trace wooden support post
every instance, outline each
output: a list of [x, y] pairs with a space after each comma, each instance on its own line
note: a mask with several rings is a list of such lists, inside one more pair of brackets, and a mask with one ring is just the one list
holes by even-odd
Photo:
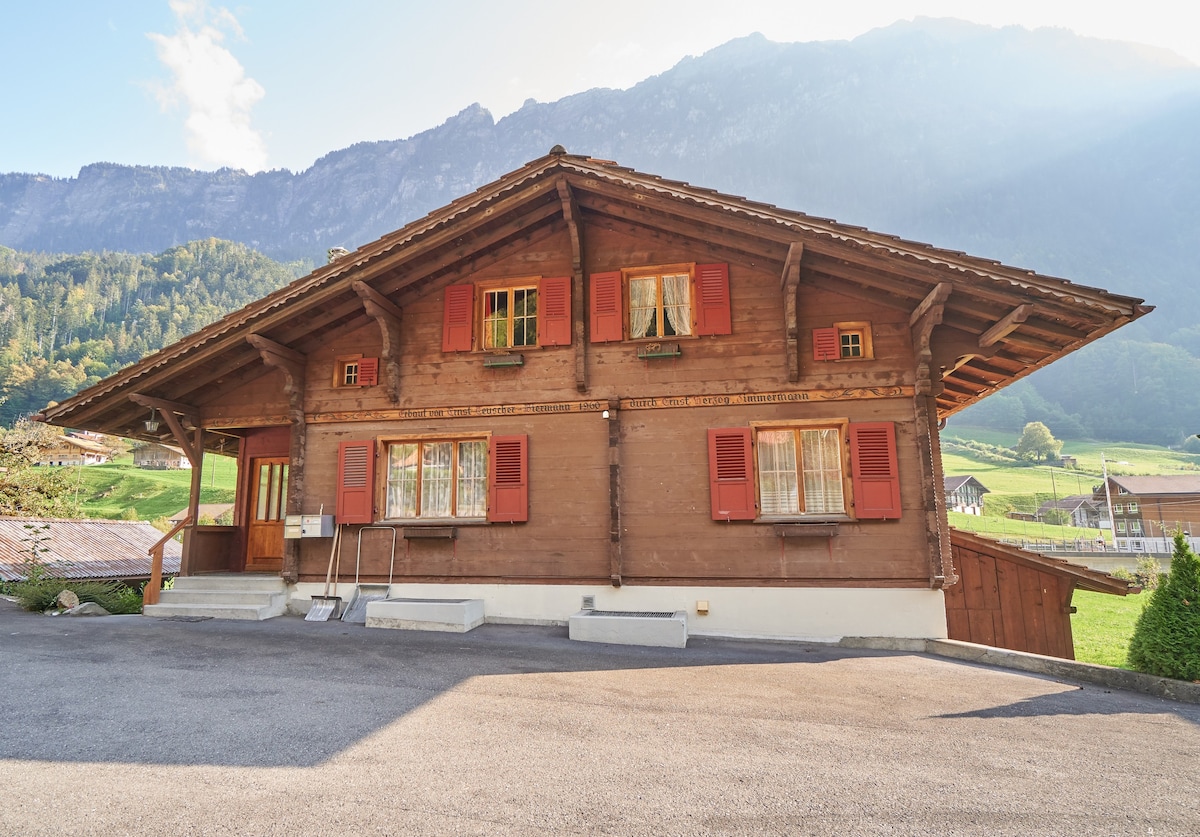
[[[940, 283], [928, 294], [911, 314], [909, 322], [914, 352], [917, 360], [916, 385], [919, 394], [929, 394], [935, 373], [932, 368], [932, 351], [931, 340], [933, 328], [941, 323], [944, 315], [944, 304], [953, 289], [951, 283]], [[940, 370], [936, 374], [940, 379]]]
[[798, 322], [798, 289], [800, 281], [800, 263], [803, 253], [803, 243], [795, 242], [790, 245], [781, 278], [781, 286], [783, 290], [783, 301], [785, 336], [785, 347], [787, 380], [794, 383], [799, 381], [800, 373], [800, 356]]
[[400, 402], [400, 350], [399, 339], [402, 310], [387, 298], [362, 281], [354, 281], [350, 285], [362, 300], [365, 310], [378, 324], [381, 334], [381, 360], [383, 364], [388, 398], [394, 405]]
[[575, 356], [575, 374], [577, 391], [584, 392], [588, 389], [587, 370], [587, 347], [585, 325], [583, 245], [582, 227], [579, 221], [579, 210], [575, 198], [565, 177], [560, 177], [556, 184], [571, 243], [572, 271], [572, 312], [573, 334], [572, 339]]
[[608, 417], [609, 483], [610, 507], [610, 537], [609, 548], [610, 580], [614, 587], [622, 587], [622, 556], [620, 511], [621, 507], [620, 488], [620, 419], [619, 400], [609, 400], [607, 412]]
[[[260, 353], [265, 364], [280, 369], [285, 378], [284, 389], [289, 401], [288, 417], [291, 428], [289, 451], [289, 466], [286, 514], [302, 514], [306, 448], [306, 423], [304, 407], [306, 356], [260, 335], [251, 334], [246, 338]], [[300, 539], [286, 539], [284, 543], [282, 577], [293, 584], [298, 578]]]
[[998, 342], [1015, 330], [1026, 320], [1033, 310], [1033, 305], [1026, 303], [1017, 307], [983, 334], [979, 340], [979, 348], [986, 348]]

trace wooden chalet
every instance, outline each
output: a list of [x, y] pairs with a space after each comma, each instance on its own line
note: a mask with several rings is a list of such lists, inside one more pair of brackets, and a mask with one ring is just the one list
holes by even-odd
[[983, 512], [984, 499], [983, 495], [991, 492], [981, 482], [971, 475], [944, 477], [944, 484], [946, 510], [950, 511], [980, 516]]
[[1107, 495], [1103, 483], [1094, 491], [1092, 499], [1099, 504], [1111, 503], [1115, 544], [1119, 550], [1160, 552], [1169, 554], [1172, 549], [1170, 542], [1176, 529], [1191, 535], [1200, 535], [1200, 475], [1179, 474], [1152, 476], [1109, 476]]
[[[691, 633], [779, 637], [946, 636], [944, 588], [954, 582], [937, 430], [956, 411], [1151, 310], [1139, 300], [638, 172], [555, 148], [551, 153], [238, 311], [45, 411], [46, 421], [179, 445], [196, 464], [202, 450], [238, 456], [240, 476], [234, 526], [187, 527], [182, 573], [267, 571], [283, 579], [295, 606], [322, 592], [332, 549], [329, 538], [284, 539], [284, 515], [335, 514], [341, 542], [340, 579], [373, 582], [390, 582], [393, 597], [483, 599], [487, 620], [562, 624], [589, 596], [601, 610], [686, 611]], [[163, 420], [157, 432], [146, 430], [147, 409]], [[195, 467], [191, 504], [198, 505], [201, 468]]]
[[36, 465], [41, 466], [86, 466], [104, 464], [109, 460], [109, 449], [104, 445], [96, 441], [71, 435], [63, 435], [52, 446], [40, 451]]
[[150, 470], [168, 470], [191, 469], [191, 463], [187, 456], [181, 448], [175, 445], [170, 445], [153, 442], [137, 444], [133, 451], [133, 464], [137, 467]]

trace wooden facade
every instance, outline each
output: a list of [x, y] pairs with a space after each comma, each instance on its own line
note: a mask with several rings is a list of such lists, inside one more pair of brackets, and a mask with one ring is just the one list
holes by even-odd
[[1129, 591], [1127, 582], [1062, 560], [1033, 553], [954, 529], [951, 538], [955, 564], [961, 582], [946, 589], [946, 608], [949, 638], [991, 646], [1074, 660], [1074, 650], [1070, 616], [1074, 611], [1072, 597], [1076, 588], [1125, 596]]
[[1170, 540], [1177, 529], [1191, 535], [1200, 534], [1200, 476], [1182, 474], [1159, 476], [1110, 476], [1107, 497], [1102, 484], [1091, 499], [1102, 505], [1111, 501], [1114, 535], [1118, 548], [1137, 550], [1148, 549], [1142, 543], [1146, 539]]
[[145, 443], [134, 448], [133, 455], [133, 462], [136, 467], [152, 470], [175, 470], [192, 468], [191, 464], [183, 450], [176, 446], [156, 443]]
[[[662, 179], [559, 150], [351, 254], [46, 411], [48, 421], [140, 436], [147, 404], [164, 418], [164, 437], [227, 453], [239, 444], [239, 501], [226, 569], [280, 572], [305, 597], [326, 577], [330, 543], [319, 539], [281, 540], [275, 533], [281, 515], [335, 513], [365, 581], [392, 581], [403, 594], [479, 596], [499, 619], [563, 621], [588, 592], [613, 609], [705, 609], [696, 630], [745, 635], [940, 634], [944, 629], [942, 588], [954, 583], [938, 444], [938, 422], [995, 389], [1147, 312], [1140, 301]], [[184, 572], [215, 567], [188, 547]]]

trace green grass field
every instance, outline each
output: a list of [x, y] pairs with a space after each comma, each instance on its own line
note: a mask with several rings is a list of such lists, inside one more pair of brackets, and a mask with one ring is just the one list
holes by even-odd
[[[80, 515], [89, 518], [123, 519], [136, 515], [136, 519], [150, 521], [169, 516], [187, 506], [191, 477], [190, 470], [163, 471], [145, 470], [133, 466], [131, 458], [125, 457], [113, 463], [74, 469], [76, 473]], [[206, 456], [201, 497], [201, 503], [230, 503], [234, 501], [236, 477], [236, 461], [230, 457]]]
[[1076, 660], [1122, 668], [1129, 668], [1126, 660], [1129, 643], [1138, 617], [1149, 598], [1149, 592], [1121, 597], [1114, 595], [1077, 590], [1071, 600], [1078, 611], [1071, 618]]

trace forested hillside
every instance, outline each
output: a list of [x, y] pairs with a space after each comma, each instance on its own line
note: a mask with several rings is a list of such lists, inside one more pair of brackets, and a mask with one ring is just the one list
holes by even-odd
[[0, 425], [10, 426], [18, 417], [44, 408], [50, 401], [58, 400], [291, 281], [312, 266], [303, 264], [284, 266], [240, 244], [210, 239], [171, 248], [160, 254], [92, 253], [61, 255], [22, 253], [0, 246]]

